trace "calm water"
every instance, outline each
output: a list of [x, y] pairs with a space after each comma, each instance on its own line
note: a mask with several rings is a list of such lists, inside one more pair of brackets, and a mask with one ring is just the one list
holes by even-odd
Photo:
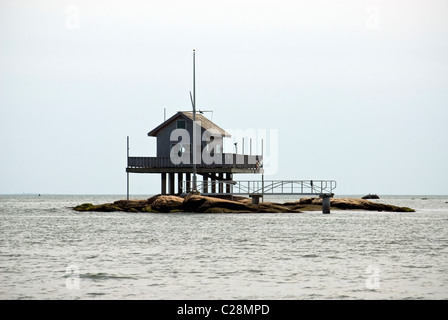
[[379, 202], [412, 207], [418, 211], [413, 213], [362, 212], [334, 211], [329, 216], [318, 212], [287, 214], [191, 214], [107, 213], [77, 213], [67, 208], [84, 202], [103, 203], [124, 198], [116, 196], [0, 196], [0, 299], [448, 299], [448, 196], [384, 196]]

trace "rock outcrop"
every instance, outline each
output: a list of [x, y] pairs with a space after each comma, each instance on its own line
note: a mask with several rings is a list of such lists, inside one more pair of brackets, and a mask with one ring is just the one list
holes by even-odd
[[[110, 203], [95, 205], [89, 203], [85, 203], [72, 208], [76, 211], [83, 212], [95, 211], [106, 212], [120, 211], [129, 212], [151, 212], [160, 213], [181, 212], [204, 213], [277, 213], [313, 211], [317, 211], [322, 210], [322, 198], [303, 198], [297, 201], [284, 203], [262, 202], [258, 204], [252, 204], [251, 199], [241, 197], [231, 200], [220, 198], [197, 195], [189, 195], [184, 198], [172, 195], [157, 195], [148, 199], [138, 200], [121, 200]], [[378, 203], [363, 199], [353, 199], [331, 198], [331, 209], [349, 210], [385, 211], [396, 212], [413, 212], [414, 210], [410, 208]]]
[[362, 199], [380, 199], [380, 197], [376, 194], [370, 194], [363, 196]]
[[[335, 209], [336, 208], [342, 210], [384, 211], [389, 212], [414, 212], [415, 210], [407, 207], [403, 207], [386, 204], [379, 203], [371, 201], [365, 199], [347, 198], [332, 198], [330, 201], [331, 208]], [[322, 204], [322, 198], [303, 198], [296, 202], [290, 203], [288, 205], [312, 205], [320, 207]]]

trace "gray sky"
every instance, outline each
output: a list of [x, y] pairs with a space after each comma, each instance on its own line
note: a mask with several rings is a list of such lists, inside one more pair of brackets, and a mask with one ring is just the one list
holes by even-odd
[[[349, 1], [162, 1], [0, 0], [0, 193], [85, 194], [124, 194], [126, 190], [126, 136], [130, 136], [132, 156], [155, 156], [155, 139], [146, 134], [163, 121], [163, 108], [167, 109], [167, 118], [179, 110], [191, 110], [189, 92], [192, 88], [192, 50], [196, 48], [196, 71], [197, 103], [200, 109], [213, 110], [213, 121], [225, 129], [273, 130], [279, 134], [277, 139], [267, 137], [266, 154], [276, 149], [277, 169], [264, 179], [335, 179], [338, 183], [336, 194], [448, 194], [448, 1]], [[160, 176], [131, 174], [131, 194], [159, 193]], [[254, 179], [252, 175], [239, 175], [236, 179]]]

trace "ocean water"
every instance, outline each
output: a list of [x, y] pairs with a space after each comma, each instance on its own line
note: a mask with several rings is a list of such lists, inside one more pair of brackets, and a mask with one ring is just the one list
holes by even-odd
[[[2, 195], [0, 199], [0, 299], [54, 299], [58, 300], [79, 299], [119, 299], [123, 300], [140, 299], [273, 299], [278, 300], [301, 299], [448, 299], [448, 196], [385, 196], [375, 201], [414, 208], [414, 213], [366, 212], [358, 211], [333, 211], [328, 215], [316, 212], [278, 214], [201, 214], [183, 213], [165, 214], [143, 213], [79, 213], [68, 208], [86, 202], [98, 204], [123, 199], [123, 196], [35, 195]], [[271, 201], [282, 201], [294, 199], [266, 198]]]

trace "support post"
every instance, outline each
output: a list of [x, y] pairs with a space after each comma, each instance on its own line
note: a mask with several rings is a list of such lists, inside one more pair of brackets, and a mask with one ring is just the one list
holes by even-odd
[[208, 193], [208, 177], [205, 173], [203, 176], [203, 193]]
[[[129, 173], [126, 169], [127, 173], [127, 204], [129, 201]], [[127, 136], [127, 166], [129, 166], [129, 136]]]
[[166, 183], [167, 178], [167, 174], [164, 172], [162, 173], [161, 174], [161, 194], [164, 195], [166, 194], [166, 189], [167, 183]]
[[177, 173], [178, 177], [178, 193], [179, 195], [182, 194], [183, 177], [183, 173]]
[[176, 174], [170, 172], [168, 175], [169, 193], [171, 195], [175, 194], [174, 193], [175, 187], [174, 183], [175, 185], [175, 179], [174, 175]]
[[223, 190], [223, 183], [221, 182], [224, 178], [224, 174], [223, 173], [219, 173], [218, 177], [219, 181], [219, 192], [221, 195], [224, 191]]
[[[225, 178], [228, 182], [231, 181], [232, 179], [232, 174], [230, 173], [226, 173], [226, 178]], [[228, 195], [231, 191], [231, 185], [228, 183], [226, 185], [226, 192]]]
[[216, 193], [216, 175], [214, 172], [211, 177], [211, 193]]
[[259, 204], [259, 200], [261, 196], [262, 198], [262, 195], [257, 194], [253, 194], [248, 196], [252, 198], [252, 204]]
[[320, 194], [320, 198], [322, 198], [322, 213], [327, 214], [331, 213], [330, 212], [330, 204], [331, 198], [332, 198], [334, 194], [332, 193], [328, 194], [329, 193], [325, 194]]
[[186, 191], [188, 194], [191, 190], [191, 173], [186, 173]]
[[[263, 170], [262, 173], [262, 202], [264, 202], [264, 165], [263, 166], [261, 169]], [[261, 160], [262, 158], [262, 163], [264, 163], [264, 141], [262, 138], [261, 143], [262, 156]]]
[[129, 172], [127, 172], [127, 204], [129, 201]]

